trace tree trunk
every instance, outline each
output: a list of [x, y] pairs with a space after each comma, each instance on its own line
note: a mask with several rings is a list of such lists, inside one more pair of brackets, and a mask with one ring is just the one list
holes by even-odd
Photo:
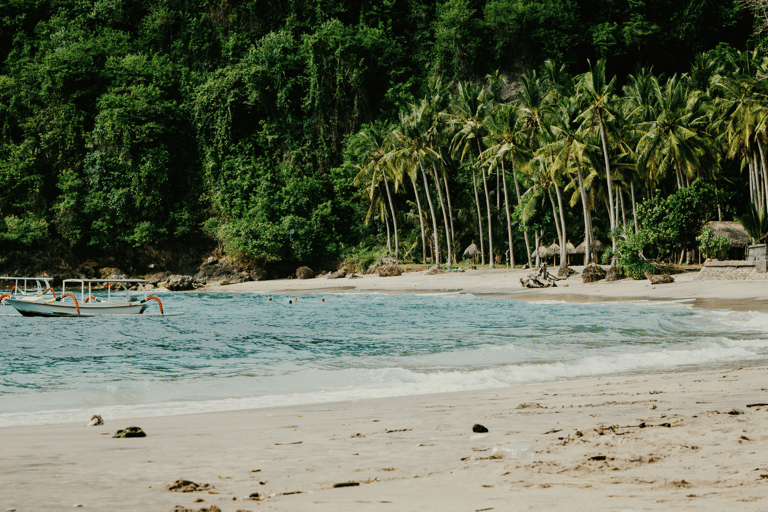
[[510, 213], [507, 186], [506, 177], [503, 158], [501, 162], [502, 174], [502, 183], [504, 194], [504, 200], [506, 215], [507, 226], [508, 236], [509, 256], [511, 267], [514, 270], [515, 264], [513, 249], [513, 244]]
[[387, 253], [390, 254], [391, 252], [391, 238], [390, 225], [388, 217], [384, 214], [384, 221], [386, 226], [387, 236]]
[[441, 208], [443, 213], [445, 228], [445, 237], [447, 249], [447, 265], [450, 267], [452, 264], [450, 232], [449, 227], [447, 211], [442, 195], [439, 177], [434, 162], [433, 162], [432, 166], [440, 203]]
[[479, 231], [480, 244], [481, 256], [481, 264], [484, 265], [485, 263], [485, 257], [483, 236], [482, 217], [481, 210], [479, 202], [479, 197], [477, 189], [477, 184], [476, 175], [473, 158], [472, 157], [471, 161], [473, 172], [473, 186], [476, 203], [478, 219]]
[[561, 266], [562, 264], [562, 253], [564, 244], [563, 237], [557, 210], [556, 205], [554, 201], [551, 193], [551, 189], [547, 189], [547, 193], [552, 207], [553, 213], [553, 219], [555, 223], [558, 238], [561, 252]]
[[615, 238], [613, 235], [613, 231], [616, 227], [616, 219], [614, 218], [613, 211], [614, 202], [612, 190], [611, 170], [610, 167], [609, 156], [607, 143], [605, 123], [601, 115], [600, 120], [600, 131], [604, 157], [606, 172], [606, 176], [608, 188], [609, 202], [609, 211], [612, 234], [611, 238], [612, 242], [612, 248], [615, 255], [616, 243]]
[[[483, 179], [484, 190], [486, 202], [488, 220], [489, 252], [489, 268], [495, 268], [494, 261], [492, 233], [492, 226], [490, 202], [488, 189], [486, 177], [485, 168], [481, 166], [481, 175]], [[479, 139], [476, 138], [479, 154], [479, 156], [482, 152]]]
[[446, 192], [446, 196], [448, 205], [449, 213], [450, 225], [451, 247], [451, 251], [453, 251], [455, 247], [455, 236], [453, 219], [452, 210], [451, 200], [448, 183], [447, 176], [444, 176], [444, 180]]
[[438, 237], [438, 231], [436, 217], [430, 192], [429, 191], [427, 178], [420, 157], [419, 159], [419, 163], [425, 187], [425, 191], [432, 219], [434, 239], [434, 259], [433, 261], [435, 265], [440, 265], [440, 259]]
[[418, 212], [420, 223], [422, 243], [423, 254], [423, 258], [422, 263], [426, 264], [427, 259], [426, 258], [426, 239], [422, 210], [419, 197], [416, 179], [411, 175], [411, 180], [413, 185], [416, 198]]
[[638, 225], [636, 209], [635, 193], [634, 186], [633, 182], [630, 182], [631, 188], [632, 211], [633, 218], [635, 231], [635, 234], [637, 234], [639, 230]]
[[[524, 238], [526, 247], [526, 251], [529, 269], [533, 267], [531, 256], [531, 252], [529, 241], [528, 233], [527, 229], [524, 229]], [[516, 195], [518, 207], [520, 204], [520, 191], [516, 173], [516, 168], [513, 163], [513, 178], [515, 185]]]
[[560, 248], [560, 255], [561, 261], [560, 268], [564, 268], [567, 267], [567, 256], [566, 252], [567, 237], [566, 226], [564, 216], [564, 212], [561, 192], [557, 184], [553, 182], [556, 192], [560, 213], [560, 218], [562, 233], [562, 242]]
[[395, 211], [387, 180], [386, 172], [382, 169], [383, 178], [390, 208], [393, 221], [394, 228], [395, 246], [395, 260], [399, 259], [399, 245], [398, 230]]
[[497, 179], [496, 188], [496, 205], [497, 211], [500, 207], [500, 196], [499, 192], [500, 186], [500, 177], [497, 169], [496, 175]]
[[589, 264], [590, 256], [590, 244], [591, 244], [588, 214], [587, 200], [586, 193], [584, 186], [583, 177], [581, 170], [580, 161], [576, 159], [579, 186], [583, 208], [585, 231], [585, 265]]
[[494, 261], [492, 235], [491, 212], [490, 205], [490, 201], [488, 192], [486, 176], [484, 168], [481, 168], [481, 174], [483, 179], [484, 189], [486, 201], [488, 220], [489, 252], [489, 268], [495, 268]]
[[536, 254], [535, 261], [536, 267], [540, 267], [540, 256], [539, 251], [538, 249], [540, 245], [540, 242], [539, 231], [534, 229], [535, 233]]
[[619, 189], [617, 189], [618, 195], [620, 199], [621, 210], [622, 220], [624, 228], [626, 228], [626, 223], [627, 225], [626, 218], [625, 209], [625, 205], [622, 191]]

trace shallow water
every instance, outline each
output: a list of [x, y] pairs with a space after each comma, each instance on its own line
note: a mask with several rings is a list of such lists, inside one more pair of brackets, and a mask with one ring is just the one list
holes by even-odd
[[768, 315], [694, 309], [681, 302], [622, 302], [579, 304], [548, 301], [536, 303], [476, 297], [470, 294], [325, 294], [300, 296], [294, 305], [287, 302], [295, 296], [250, 294], [187, 294], [163, 294], [166, 312], [184, 311], [186, 315], [88, 318], [26, 318], [11, 314], [11, 308], [0, 308], [0, 324], [4, 333], [0, 355], [0, 426], [85, 421], [95, 412], [111, 419], [252, 408], [282, 405], [499, 387], [546, 380], [641, 371], [670, 371], [685, 368], [764, 361], [768, 356]]

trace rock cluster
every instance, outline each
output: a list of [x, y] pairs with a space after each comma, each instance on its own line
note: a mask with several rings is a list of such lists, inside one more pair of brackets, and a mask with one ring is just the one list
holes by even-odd
[[337, 279], [346, 277], [346, 272], [344, 269], [340, 269], [327, 275], [326, 279]]
[[674, 282], [674, 278], [669, 275], [665, 274], [659, 275], [652, 275], [647, 269], [644, 273], [646, 277], [650, 282], [650, 283], [654, 285], [659, 284], [666, 284]]
[[606, 282], [612, 282], [621, 279], [622, 275], [619, 269], [614, 265], [612, 265], [607, 272], [605, 278]]
[[310, 279], [314, 277], [314, 273], [309, 267], [304, 266], [300, 267], [296, 270], [296, 277], [299, 279]]
[[378, 277], [384, 277], [399, 276], [402, 274], [402, 270], [399, 266], [395, 265], [385, 265], [387, 266], [382, 266], [377, 269]]
[[582, 274], [583, 283], [589, 283], [596, 282], [600, 280], [605, 279], [606, 275], [606, 271], [601, 267], [593, 264], [594, 265], [588, 265], [584, 270]]

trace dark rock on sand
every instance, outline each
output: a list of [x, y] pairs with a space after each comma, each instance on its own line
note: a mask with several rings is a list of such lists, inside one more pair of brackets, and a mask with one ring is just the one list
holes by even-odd
[[216, 284], [233, 284], [257, 280], [261, 279], [261, 273], [254, 277], [253, 272], [250, 273], [245, 270], [236, 262], [226, 257], [220, 259], [210, 258], [200, 266], [194, 277], [195, 282], [207, 285]]
[[127, 274], [118, 268], [104, 267], [99, 270], [100, 277], [104, 279], [127, 279]]
[[645, 270], [644, 274], [651, 284], [655, 285], [658, 284], [666, 284], [674, 282], [674, 278], [669, 275], [665, 274], [659, 275], [652, 275], [649, 271]]
[[605, 279], [606, 275], [606, 271], [601, 267], [597, 265], [588, 265], [584, 270], [582, 274], [583, 283], [589, 283], [596, 282], [600, 280]]
[[122, 430], [118, 430], [114, 435], [113, 438], [141, 438], [147, 436], [145, 432], [139, 427], [132, 426]]
[[381, 277], [399, 276], [402, 274], [402, 270], [399, 266], [395, 265], [388, 265], [390, 266], [379, 267], [377, 270], [378, 276]]
[[296, 270], [296, 277], [299, 279], [310, 279], [314, 277], [314, 273], [309, 267], [304, 266], [300, 267]]
[[736, 408], [733, 408], [732, 410], [727, 413], [727, 414], [732, 415], [740, 415], [744, 414], [744, 411]]
[[558, 271], [558, 277], [563, 278], [567, 278], [578, 273], [573, 269], [569, 267], [560, 267]]
[[146, 276], [147, 283], [152, 285], [157, 286], [166, 281], [172, 274], [169, 272], [161, 272], [152, 274]]
[[480, 424], [474, 424], [472, 428], [472, 431], [476, 433], [485, 433], [489, 432], [488, 429], [484, 426]]
[[337, 279], [346, 277], [346, 272], [344, 269], [340, 269], [336, 271], [329, 274], [328, 273], [327, 279]]
[[182, 492], [182, 493], [203, 491], [212, 490], [214, 487], [207, 483], [205, 484], [198, 484], [194, 482], [182, 479], [179, 479], [173, 483], [166, 486], [166, 490], [173, 492]]
[[196, 511], [193, 509], [189, 509], [181, 505], [177, 505], [177, 506], [173, 508], [170, 512], [223, 512], [220, 508], [215, 505], [211, 505], [210, 507], [204, 507]]
[[447, 273], [444, 270], [437, 266], [435, 266], [425, 273], [425, 275], [434, 275]]
[[622, 278], [622, 274], [616, 265], [612, 265], [607, 272], [605, 278], [606, 282], [611, 282], [616, 281]]
[[248, 497], [247, 500], [253, 500], [255, 501], [260, 499], [260, 493], [256, 492], [252, 492]]

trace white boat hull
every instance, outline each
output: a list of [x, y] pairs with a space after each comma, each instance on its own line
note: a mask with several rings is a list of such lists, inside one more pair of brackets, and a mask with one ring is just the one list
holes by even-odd
[[15, 308], [18, 312], [24, 316], [46, 316], [50, 317], [71, 316], [125, 315], [130, 314], [141, 314], [149, 306], [145, 303], [136, 302], [119, 304], [111, 303], [91, 303], [79, 305], [79, 314], [75, 302], [67, 301], [68, 302], [56, 301], [42, 302], [8, 298], [5, 303]]

